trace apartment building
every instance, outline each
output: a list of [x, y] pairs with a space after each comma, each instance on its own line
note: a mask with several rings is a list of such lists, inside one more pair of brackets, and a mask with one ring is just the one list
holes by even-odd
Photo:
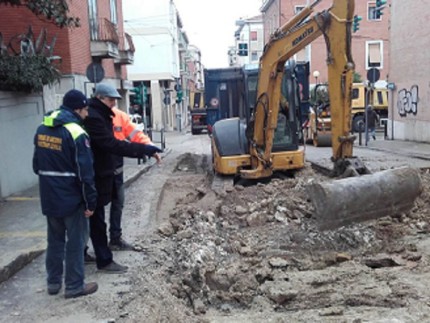
[[236, 25], [238, 28], [235, 33], [235, 45], [229, 49], [228, 53], [229, 59], [229, 66], [257, 65], [264, 48], [264, 35], [262, 14], [257, 16], [236, 21]]
[[[200, 86], [202, 71], [200, 56], [196, 54], [196, 48], [190, 46], [186, 33], [182, 31], [183, 24], [178, 11], [173, 1], [169, 0], [160, 0], [156, 2], [133, 0], [128, 0], [124, 8], [126, 20], [125, 28], [132, 35], [135, 43], [136, 51], [135, 63], [127, 68], [130, 79], [135, 83], [143, 82], [149, 86], [148, 104], [152, 114], [152, 128], [158, 130], [163, 129], [167, 131], [184, 129], [188, 122], [189, 93], [191, 84], [195, 84]], [[194, 69], [201, 69], [196, 72], [190, 70], [190, 65], [195, 65]]]
[[[353, 56], [355, 64], [355, 70], [361, 77], [364, 82], [366, 80], [367, 72], [370, 68], [377, 68], [380, 72], [380, 81], [377, 85], [385, 85], [389, 69], [389, 33], [390, 7], [391, 1], [388, 1], [386, 7], [383, 11], [383, 15], [378, 15], [376, 11], [376, 0], [368, 1], [355, 1], [355, 14], [362, 17], [360, 24], [359, 30], [352, 35], [352, 44]], [[304, 0], [264, 0], [261, 9], [263, 14], [264, 32], [265, 43], [270, 39], [270, 35], [278, 28], [288, 21], [306, 6], [314, 3], [314, 1]], [[322, 83], [327, 82], [327, 69], [326, 64], [327, 52], [324, 38], [320, 37], [302, 51], [295, 55], [294, 59], [298, 61], [310, 61], [310, 74], [317, 76], [310, 81], [316, 83]], [[315, 13], [329, 8], [332, 4], [332, 0], [322, 0], [314, 7]]]
[[[108, 1], [96, 0], [87, 1], [74, 1], [69, 4], [70, 15], [80, 19], [81, 26], [76, 28], [60, 28], [36, 17], [27, 8], [5, 6], [1, 8], [2, 15], [10, 17], [10, 19], [0, 21], [0, 29], [4, 38], [9, 39], [17, 35], [25, 33], [31, 25], [36, 40], [42, 29], [46, 27], [48, 39], [55, 39], [54, 54], [61, 58], [58, 67], [62, 75], [61, 82], [55, 86], [54, 92], [56, 100], [52, 103], [47, 97], [47, 109], [56, 108], [61, 101], [63, 94], [71, 88], [75, 88], [81, 90], [90, 96], [95, 85], [90, 79], [95, 72], [97, 76], [95, 81], [109, 83], [117, 88], [125, 96], [127, 89], [127, 75], [125, 65], [133, 63], [134, 49], [132, 38], [124, 32], [122, 14], [122, 0], [112, 0]], [[127, 104], [126, 100], [118, 103], [124, 109]]]

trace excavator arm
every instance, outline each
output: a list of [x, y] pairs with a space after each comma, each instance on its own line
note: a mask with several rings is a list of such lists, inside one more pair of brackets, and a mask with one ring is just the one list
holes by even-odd
[[[354, 0], [334, 0], [332, 7], [324, 11], [313, 14], [314, 8], [322, 0], [318, 0], [305, 8], [277, 31], [266, 45], [260, 61], [257, 101], [255, 110], [252, 139], [250, 138], [251, 169], [241, 169], [241, 176], [245, 178], [260, 178], [272, 176], [272, 150], [274, 133], [277, 126], [278, 116], [282, 98], [281, 86], [285, 63], [297, 53], [322, 35], [326, 44], [327, 53], [328, 79], [331, 103], [332, 125], [332, 145], [335, 168], [339, 165], [345, 169], [345, 160], [352, 158], [352, 148], [355, 137], [350, 135], [350, 131], [352, 80], [354, 65], [351, 52], [351, 25], [354, 13]], [[358, 162], [346, 162], [347, 165], [353, 164], [357, 166]]]
[[314, 182], [308, 186], [309, 196], [315, 208], [315, 217], [320, 223], [320, 227], [326, 229], [397, 213], [406, 212], [413, 206], [415, 198], [419, 195], [422, 189], [419, 173], [416, 169], [406, 168], [395, 169], [362, 176], [355, 176], [370, 173], [363, 163], [352, 155], [354, 138], [350, 133], [352, 82], [354, 66], [351, 51], [351, 27], [354, 11], [355, 0], [333, 0], [333, 5], [328, 10], [313, 14], [313, 9], [320, 0], [316, 0], [313, 4], [307, 7], [277, 31], [267, 44], [260, 60], [257, 97], [253, 122], [249, 124], [244, 137], [244, 126], [235, 118], [218, 121], [214, 126], [212, 143], [214, 170], [222, 174], [231, 174], [240, 171], [240, 177], [247, 179], [259, 179], [269, 177], [277, 170], [297, 169], [304, 166], [304, 153], [295, 146], [292, 150], [283, 146], [279, 151], [278, 138], [283, 136], [295, 139], [291, 127], [297, 127], [294, 131], [298, 131], [295, 115], [293, 81], [289, 84], [287, 101], [282, 95], [281, 88], [285, 63], [295, 54], [320, 36], [324, 37], [327, 51], [328, 83], [330, 101], [333, 169], [335, 176], [350, 177], [330, 182]]

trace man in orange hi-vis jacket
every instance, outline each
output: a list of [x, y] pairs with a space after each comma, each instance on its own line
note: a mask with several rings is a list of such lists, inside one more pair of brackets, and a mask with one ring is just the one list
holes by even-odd
[[[123, 157], [119, 156], [118, 155], [115, 173], [114, 195], [111, 202], [110, 213], [110, 240], [109, 247], [113, 250], [132, 250], [133, 246], [125, 241], [122, 237], [121, 220], [125, 197], [124, 198]], [[147, 144], [152, 144], [151, 139], [141, 131], [137, 129], [137, 125], [131, 122], [129, 115], [118, 108], [114, 107], [112, 110], [115, 115], [113, 119], [114, 135], [118, 140], [126, 140], [131, 142]], [[161, 162], [161, 157], [157, 153], [153, 157], [157, 160], [157, 164]]]

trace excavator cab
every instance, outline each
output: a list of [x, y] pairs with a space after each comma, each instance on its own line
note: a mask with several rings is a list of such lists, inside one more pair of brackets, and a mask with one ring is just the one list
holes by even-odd
[[[303, 168], [304, 164], [303, 150], [299, 146], [300, 121], [298, 116], [299, 112], [299, 102], [298, 92], [299, 86], [297, 80], [295, 68], [295, 64], [293, 61], [286, 64], [282, 78], [282, 98], [277, 119], [277, 124], [273, 135], [272, 158], [273, 164], [270, 164], [274, 171], [288, 171]], [[249, 145], [253, 138], [255, 122], [255, 115], [251, 114], [250, 120], [247, 124], [238, 118], [231, 118], [218, 121], [213, 128], [212, 144], [214, 167], [215, 173], [226, 175], [238, 175], [241, 170], [245, 170], [251, 168], [251, 163]], [[265, 110], [268, 104], [264, 96], [257, 99], [254, 110]]]
[[[289, 60], [285, 66], [281, 89], [282, 97], [277, 120], [277, 125], [274, 131], [273, 144], [272, 152], [291, 151], [295, 151], [299, 150], [300, 125], [299, 116], [300, 103], [299, 88], [296, 72], [296, 65], [294, 60]], [[254, 119], [251, 119], [251, 123], [247, 126], [247, 139], [251, 141], [254, 131], [253, 125]]]

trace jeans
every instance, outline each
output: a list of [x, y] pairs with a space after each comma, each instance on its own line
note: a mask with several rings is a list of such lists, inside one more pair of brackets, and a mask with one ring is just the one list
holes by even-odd
[[48, 288], [56, 289], [60, 289], [62, 284], [63, 266], [63, 262], [65, 262], [65, 293], [74, 295], [80, 292], [84, 289], [84, 279], [85, 275], [84, 264], [84, 249], [88, 235], [89, 228], [88, 223], [88, 218], [85, 218], [83, 206], [73, 214], [65, 217], [47, 217], [47, 237], [48, 243], [45, 262], [47, 273], [47, 280]]
[[110, 226], [109, 230], [110, 234], [110, 240], [120, 239], [122, 235], [121, 221], [124, 204], [125, 197], [124, 192], [124, 182], [123, 171], [119, 174], [115, 175], [114, 184], [114, 191], [115, 193], [112, 199], [110, 207]]
[[[96, 257], [96, 262], [98, 270], [99, 269], [108, 265], [113, 262], [113, 255], [108, 245], [107, 236], [107, 226], [105, 220], [105, 206], [99, 202], [93, 214], [90, 218], [90, 235]], [[83, 256], [84, 249], [82, 253]]]
[[373, 139], [374, 138], [376, 137], [375, 127], [373, 128], [368, 128], [367, 137], [367, 139], [365, 140], [370, 141], [370, 137], [371, 135]]

